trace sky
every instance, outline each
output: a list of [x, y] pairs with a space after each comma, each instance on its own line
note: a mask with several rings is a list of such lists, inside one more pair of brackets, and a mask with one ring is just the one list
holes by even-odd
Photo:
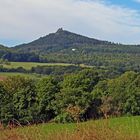
[[2, 44], [11, 47], [19, 44], [26, 43], [53, 32], [56, 32], [58, 28], [62, 28], [69, 31], [73, 32], [93, 38], [110, 41], [118, 43], [129, 44], [140, 44], [140, 0], [0, 0], [0, 44]]

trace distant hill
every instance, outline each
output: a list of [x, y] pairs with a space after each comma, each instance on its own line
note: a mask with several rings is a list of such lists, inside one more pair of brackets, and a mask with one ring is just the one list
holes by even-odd
[[9, 49], [7, 47], [1, 44], [0, 45], [0, 50], [3, 49]]
[[116, 68], [120, 70], [118, 71], [131, 70], [140, 71], [140, 45], [129, 45], [117, 44], [92, 38], [87, 37], [80, 35], [64, 30], [61, 28], [55, 32], [40, 38], [36, 40], [26, 44], [22, 44], [9, 49], [3, 46], [0, 47], [0, 57], [7, 59], [10, 61], [27, 62], [39, 62], [64, 63], [83, 64], [95, 66], [104, 68], [108, 67], [111, 69]]
[[20, 51], [29, 52], [39, 51], [44, 53], [44, 51], [47, 52], [53, 52], [74, 47], [89, 45], [89, 46], [93, 45], [102, 44], [110, 44], [110, 42], [104, 41], [102, 41], [95, 39], [90, 38], [80, 35], [64, 30], [62, 28], [58, 29], [56, 33], [52, 33], [27, 44], [23, 44], [15, 47], [13, 48]]
[[9, 52], [10, 49], [9, 48], [5, 46], [0, 44], [0, 59], [4, 54], [5, 56], [5, 53]]

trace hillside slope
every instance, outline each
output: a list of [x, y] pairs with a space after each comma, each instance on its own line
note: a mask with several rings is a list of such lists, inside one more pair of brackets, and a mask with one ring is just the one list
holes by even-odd
[[8, 52], [9, 52], [10, 49], [9, 48], [4, 46], [0, 44], [0, 58], [4, 56], [2, 55], [4, 55]]
[[31, 52], [37, 51], [44, 52], [54, 52], [73, 47], [83, 46], [87, 45], [92, 46], [90, 45], [105, 44], [110, 44], [110, 43], [106, 41], [102, 41], [95, 39], [90, 38], [80, 35], [64, 30], [61, 28], [59, 29], [58, 29], [56, 33], [52, 33], [43, 37], [41, 37], [38, 39], [34, 41], [27, 44], [23, 44], [15, 47], [12, 49], [20, 50], [18, 51]]

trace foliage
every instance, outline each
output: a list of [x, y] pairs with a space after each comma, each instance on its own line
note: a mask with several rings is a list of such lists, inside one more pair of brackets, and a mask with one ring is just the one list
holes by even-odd
[[[10, 77], [8, 78], [2, 82], [1, 83], [3, 86], [5, 90], [4, 94], [5, 93], [6, 94], [4, 98], [1, 99], [3, 99], [2, 104], [4, 104], [1, 108], [1, 114], [3, 114], [11, 116], [10, 118], [5, 116], [6, 117], [1, 117], [1, 121], [7, 121], [5, 122], [11, 121], [14, 119], [15, 119], [24, 124], [27, 124], [27, 122], [33, 122], [34, 120], [36, 109], [35, 105], [36, 99], [36, 94], [34, 81], [30, 79], [22, 77]], [[4, 108], [9, 108], [7, 109], [11, 111], [4, 110], [6, 109]]]
[[140, 89], [139, 85], [140, 85], [139, 81], [140, 79], [139, 74], [132, 72], [127, 72], [121, 76], [117, 78], [108, 80], [101, 82], [98, 83], [94, 91], [93, 90], [94, 97], [96, 101], [100, 100], [100, 107], [102, 108], [99, 108], [106, 117], [109, 115], [118, 115], [125, 114], [136, 115], [140, 115], [140, 104], [139, 100], [140, 96]]
[[49, 76], [51, 77], [44, 78], [40, 80], [37, 84], [37, 100], [38, 116], [38, 120], [45, 121], [47, 121], [53, 119], [55, 115], [55, 111], [54, 108], [53, 103], [56, 99], [55, 100], [56, 95], [59, 91], [60, 90], [59, 83], [59, 78], [56, 77], [56, 78]]
[[5, 123], [11, 122], [16, 119], [18, 121], [22, 124], [33, 123], [46, 122], [50, 121], [63, 122], [75, 122], [84, 121], [90, 119], [95, 119], [104, 117], [107, 118], [111, 116], [134, 115], [140, 115], [140, 74], [132, 71], [123, 74], [114, 78], [110, 79], [105, 78], [102, 74], [99, 74], [96, 70], [92, 69], [85, 69], [79, 72], [63, 75], [53, 75], [49, 76], [39, 79], [34, 80], [32, 79], [18, 76], [16, 77], [8, 77], [0, 82], [0, 95], [1, 99], [0, 108], [0, 120]]

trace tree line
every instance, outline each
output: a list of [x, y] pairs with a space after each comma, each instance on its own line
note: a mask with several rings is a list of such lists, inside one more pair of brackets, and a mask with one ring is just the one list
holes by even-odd
[[133, 115], [140, 115], [140, 74], [132, 71], [127, 72], [121, 75], [111, 79], [105, 78], [99, 73], [92, 69], [85, 69], [78, 72], [73, 73], [65, 75], [59, 75], [48, 76], [44, 78], [38, 79], [34, 79], [23, 77], [18, 76], [14, 77], [9, 77], [4, 80], [0, 82], [0, 121], [6, 124], [11, 121], [16, 120], [25, 125], [29, 123], [51, 122], [50, 121], [65, 123], [66, 122], [70, 122], [85, 121], [91, 119], [95, 119], [112, 116]]
[[[91, 45], [86, 44], [82, 45], [74, 45], [66, 47], [67, 46], [56, 46], [58, 47], [51, 46], [47, 48], [46, 49], [47, 46], [45, 45], [41, 47], [35, 45], [25, 48], [24, 46], [21, 51], [18, 47], [14, 49], [14, 48], [9, 49], [5, 48], [0, 48], [0, 58], [5, 59], [12, 62], [38, 62], [45, 63], [43, 62], [50, 63], [64, 63], [79, 64], [83, 64], [100, 67], [116, 67], [125, 71], [128, 70], [136, 71], [140, 71], [140, 46], [138, 45], [132, 45], [110, 44], [99, 44]], [[74, 47], [75, 51], [71, 51]]]

